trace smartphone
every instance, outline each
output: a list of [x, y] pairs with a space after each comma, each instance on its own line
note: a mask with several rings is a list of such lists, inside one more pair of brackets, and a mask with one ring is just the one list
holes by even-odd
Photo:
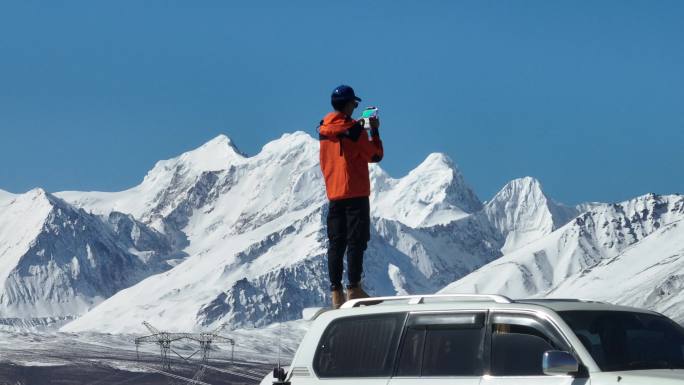
[[374, 118], [378, 117], [379, 109], [376, 107], [368, 107], [364, 109], [362, 113], [362, 118], [370, 118], [374, 117]]

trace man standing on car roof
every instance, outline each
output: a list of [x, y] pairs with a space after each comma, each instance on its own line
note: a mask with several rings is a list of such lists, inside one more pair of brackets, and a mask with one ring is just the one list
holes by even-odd
[[368, 164], [381, 161], [383, 154], [383, 148], [379, 133], [379, 118], [369, 118], [371, 140], [364, 126], [365, 120], [354, 120], [351, 116], [361, 99], [356, 96], [352, 88], [342, 84], [333, 91], [331, 101], [334, 111], [326, 115], [319, 126], [320, 163], [325, 182], [329, 206], [327, 221], [328, 247], [328, 266], [331, 285], [332, 303], [333, 308], [339, 308], [345, 301], [342, 284], [344, 254], [347, 253], [348, 281], [346, 300], [369, 297], [360, 285], [363, 269], [363, 255], [370, 237], [370, 210], [369, 206], [370, 184]]

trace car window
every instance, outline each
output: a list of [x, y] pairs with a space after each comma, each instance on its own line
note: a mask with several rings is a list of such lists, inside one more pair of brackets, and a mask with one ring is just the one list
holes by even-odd
[[482, 372], [482, 354], [484, 331], [484, 313], [477, 314], [465, 314], [445, 315], [441, 314], [429, 315], [421, 314], [412, 316], [403, 339], [400, 356], [397, 367], [396, 376], [422, 377], [455, 376], [480, 376]]
[[572, 329], [594, 359], [598, 366], [604, 371], [614, 371], [652, 369], [684, 369], [684, 329], [664, 316], [654, 314], [620, 311], [566, 311], [559, 313]]
[[544, 352], [551, 350], [564, 350], [557, 341], [558, 337], [549, 332], [549, 328], [534, 318], [526, 315], [515, 316], [507, 315], [495, 316], [492, 317], [491, 330], [491, 355], [490, 366], [491, 374], [495, 376], [532, 376], [543, 375], [542, 361]]
[[358, 317], [349, 317], [337, 319], [330, 324], [324, 332], [318, 345], [314, 360], [314, 370], [319, 377], [377, 377], [390, 376], [392, 372], [398, 343], [406, 316], [405, 312]]

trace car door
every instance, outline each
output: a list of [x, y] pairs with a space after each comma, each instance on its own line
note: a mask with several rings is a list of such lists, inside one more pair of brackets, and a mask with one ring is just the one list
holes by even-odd
[[390, 385], [413, 385], [420, 384], [439, 385], [443, 384], [460, 385], [475, 385], [479, 384], [483, 369], [483, 359], [486, 312], [482, 311], [463, 311], [443, 313], [411, 313], [407, 322], [400, 347], [394, 374], [390, 381]]
[[486, 335], [486, 345], [485, 354], [488, 359], [486, 373], [482, 379], [481, 385], [585, 385], [589, 384], [588, 376], [559, 375], [551, 376], [543, 374], [542, 361], [544, 352], [552, 350], [570, 351], [570, 348], [560, 332], [549, 322], [531, 313], [500, 312], [490, 312]]
[[346, 384], [357, 383], [367, 385], [387, 385], [395, 365], [397, 349], [408, 313], [383, 313], [339, 318], [331, 322], [323, 333], [316, 349], [312, 366], [315, 374], [315, 378], [305, 378], [297, 379], [297, 384]]

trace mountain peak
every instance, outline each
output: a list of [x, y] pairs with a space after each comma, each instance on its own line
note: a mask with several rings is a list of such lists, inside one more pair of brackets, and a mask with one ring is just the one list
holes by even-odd
[[524, 176], [526, 177], [517, 178], [512, 180], [509, 184], [513, 184], [524, 185], [533, 186], [537, 187], [541, 189], [541, 184], [539, 180], [533, 177], [529, 176]]
[[197, 148], [193, 150], [183, 153], [178, 159], [185, 162], [189, 162], [202, 169], [208, 171], [220, 170], [226, 168], [227, 164], [235, 160], [245, 158], [245, 155], [238, 149], [230, 138], [224, 134], [220, 134]]
[[34, 188], [23, 194], [16, 195], [14, 201], [20, 204], [28, 204], [34, 207], [46, 207], [64, 209], [72, 209], [72, 206], [61, 199], [41, 188]]
[[42, 188], [38, 187], [30, 190], [24, 193], [15, 196], [17, 201], [25, 201], [44, 202], [48, 203], [52, 206], [52, 200], [57, 199]]
[[247, 156], [241, 151], [239, 149], [231, 138], [224, 134], [219, 134], [219, 135], [210, 140], [198, 148], [199, 149], [205, 148], [211, 150], [225, 150], [227, 149], [243, 157]]
[[576, 209], [556, 203], [546, 195], [540, 182], [534, 178], [527, 176], [509, 181], [485, 206], [485, 213], [489, 220], [505, 239], [505, 243], [502, 249], [504, 253], [523, 246], [552, 232], [566, 223], [579, 213]]
[[458, 168], [456, 166], [449, 156], [443, 153], [435, 152], [436, 153], [431, 153], [426, 157], [424, 161], [413, 170], [422, 172], [426, 170], [437, 169], [442, 169], [446, 168], [454, 170]]
[[291, 133], [285, 133], [280, 137], [266, 144], [259, 155], [285, 152], [289, 152], [294, 150], [311, 148], [312, 149], [318, 150], [316, 143], [317, 141], [313, 139], [310, 135], [302, 131], [298, 131]]
[[497, 199], [509, 199], [515, 196], [527, 196], [531, 195], [540, 198], [547, 199], [541, 184], [537, 179], [526, 175], [525, 177], [517, 178], [510, 181], [498, 192], [492, 200], [493, 201]]
[[42, 188], [38, 187], [36, 187], [26, 192], [26, 194], [37, 197], [44, 196], [48, 193]]
[[263, 162], [275, 162], [272, 164], [290, 164], [293, 166], [299, 164], [304, 167], [317, 166], [319, 161], [319, 150], [318, 141], [303, 131], [297, 131], [293, 133], [287, 133], [276, 139], [271, 141], [263, 146], [260, 152], [252, 158], [255, 164], [263, 164]]
[[516, 206], [520, 206], [522, 202], [537, 202], [540, 204], [545, 205], [548, 198], [544, 192], [541, 183], [535, 178], [527, 176], [514, 179], [504, 185], [486, 205], [491, 208], [495, 206], [504, 206], [509, 207]]
[[452, 160], [446, 155], [442, 153], [430, 153], [423, 162], [405, 176], [398, 179], [392, 179], [379, 168], [372, 172], [374, 187], [373, 193], [374, 215], [399, 221], [411, 227], [425, 227], [448, 223], [462, 218], [481, 209], [482, 204], [475, 194], [465, 181], [462, 175]]
[[232, 140], [225, 134], [220, 134], [215, 137], [207, 142], [208, 143], [206, 144], [215, 142], [220, 143], [232, 143]]
[[157, 162], [152, 170], [146, 174], [145, 181], [157, 183], [161, 179], [169, 178], [181, 169], [183, 174], [198, 175], [204, 172], [225, 170], [233, 163], [242, 161], [246, 157], [243, 153], [239, 151], [232, 141], [228, 136], [221, 134], [198, 147], [192, 150], [186, 152], [177, 157]]
[[527, 176], [525, 177], [517, 178], [510, 181], [503, 186], [487, 204], [491, 210], [496, 206], [519, 209], [519, 208], [545, 206], [550, 200], [544, 192], [542, 185], [538, 180], [532, 177]]

